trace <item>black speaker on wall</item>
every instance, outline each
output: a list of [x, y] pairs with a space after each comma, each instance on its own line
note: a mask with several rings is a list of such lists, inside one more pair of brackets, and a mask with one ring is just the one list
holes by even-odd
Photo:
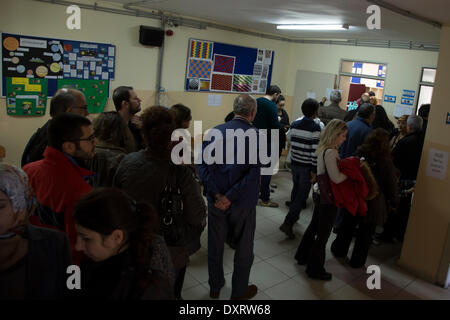
[[139, 36], [139, 40], [140, 44], [151, 46], [160, 47], [162, 46], [164, 39], [164, 30], [158, 28], [143, 26], [141, 24], [140, 29]]

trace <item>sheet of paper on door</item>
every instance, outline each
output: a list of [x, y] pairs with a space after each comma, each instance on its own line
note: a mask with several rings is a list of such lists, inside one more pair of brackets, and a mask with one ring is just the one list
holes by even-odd
[[449, 158], [449, 152], [447, 152], [431, 148], [429, 152], [426, 171], [426, 175], [432, 177], [442, 180], [445, 180], [446, 176]]
[[308, 90], [306, 98], [309, 99], [309, 98], [314, 99], [316, 99], [316, 93], [314, 92], [309, 92]]

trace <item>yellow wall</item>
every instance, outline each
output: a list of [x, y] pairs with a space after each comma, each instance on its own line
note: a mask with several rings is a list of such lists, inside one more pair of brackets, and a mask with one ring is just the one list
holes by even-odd
[[450, 248], [446, 245], [450, 240], [450, 193], [450, 169], [447, 169], [445, 180], [427, 176], [426, 169], [430, 147], [450, 153], [450, 127], [445, 121], [447, 114], [450, 110], [448, 102], [448, 91], [450, 84], [450, 25], [442, 29], [438, 66], [432, 104], [417, 182], [417, 186], [401, 256], [399, 263], [414, 273], [434, 283], [443, 284], [447, 275], [450, 261]]
[[[299, 69], [322, 72], [338, 73], [341, 58], [350, 58], [388, 63], [388, 79], [386, 83], [386, 93], [400, 97], [401, 89], [417, 90], [421, 66], [435, 66], [438, 54], [433, 52], [342, 46], [299, 44], [267, 39], [214, 29], [201, 30], [184, 27], [173, 28], [174, 35], [165, 39], [162, 85], [167, 91], [167, 105], [181, 102], [192, 108], [193, 120], [203, 120], [204, 130], [221, 122], [231, 109], [235, 94], [222, 94], [222, 107], [208, 107], [208, 93], [192, 93], [184, 92], [188, 39], [192, 37], [244, 46], [275, 50], [272, 83], [280, 86], [287, 99], [286, 110], [291, 114], [295, 86], [296, 72]], [[81, 30], [67, 30], [66, 25], [66, 7], [28, 0], [2, 0], [0, 14], [0, 30], [9, 33], [108, 43], [117, 45], [116, 70], [116, 79], [110, 83], [112, 89], [121, 85], [132, 85], [143, 100], [143, 108], [154, 104], [158, 55], [158, 48], [144, 47], [138, 43], [139, 25], [160, 26], [158, 20], [81, 9]], [[20, 158], [26, 143], [31, 135], [48, 120], [48, 115], [32, 118], [6, 116], [5, 99], [0, 99], [0, 144], [6, 147], [6, 154], [5, 162], [20, 164]], [[113, 106], [109, 100], [106, 110], [112, 110]], [[104, 2], [98, 1], [99, 5], [104, 6]], [[388, 111], [393, 108], [386, 105]]]

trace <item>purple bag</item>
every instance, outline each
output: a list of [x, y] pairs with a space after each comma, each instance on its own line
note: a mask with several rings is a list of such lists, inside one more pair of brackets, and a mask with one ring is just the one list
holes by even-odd
[[329, 205], [334, 204], [334, 198], [331, 186], [329, 175], [328, 175], [324, 157], [325, 157], [325, 154], [328, 149], [326, 149], [323, 154], [323, 158], [325, 170], [324, 174], [317, 175], [317, 180], [320, 192], [320, 203], [322, 204]]

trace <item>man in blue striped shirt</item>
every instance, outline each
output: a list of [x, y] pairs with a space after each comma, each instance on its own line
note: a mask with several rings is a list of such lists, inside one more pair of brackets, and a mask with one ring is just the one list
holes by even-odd
[[293, 179], [293, 188], [291, 194], [291, 201], [288, 214], [280, 228], [290, 239], [294, 239], [293, 226], [298, 220], [303, 205], [308, 197], [311, 186], [311, 182], [316, 178], [317, 159], [315, 153], [319, 140], [321, 128], [314, 120], [318, 113], [319, 103], [314, 99], [306, 99], [303, 103], [301, 108], [304, 116], [301, 120], [297, 120], [292, 123], [289, 133], [291, 144], [291, 168]]

